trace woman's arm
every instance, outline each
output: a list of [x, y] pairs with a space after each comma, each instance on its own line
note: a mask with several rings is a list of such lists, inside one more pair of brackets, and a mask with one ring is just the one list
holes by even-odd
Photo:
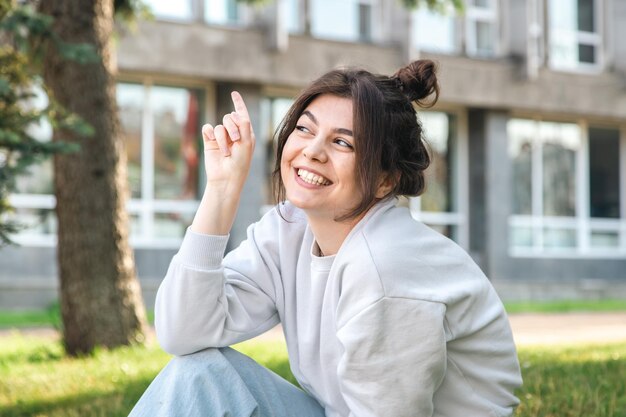
[[231, 94], [235, 110], [223, 117], [223, 124], [214, 127], [208, 124], [204, 125], [202, 130], [203, 136], [205, 167], [207, 182], [202, 199], [191, 226], [191, 230], [197, 233], [212, 235], [227, 235], [231, 230], [239, 204], [241, 193], [249, 171], [255, 144], [255, 137], [246, 106], [241, 96], [237, 91]]
[[247, 241], [234, 251], [239, 253], [222, 262], [229, 234], [238, 208], [240, 197], [250, 166], [255, 140], [247, 109], [240, 95], [234, 91], [232, 95], [235, 111], [224, 116], [222, 125], [202, 127], [207, 184], [199, 208], [178, 252], [174, 257], [158, 290], [155, 307], [155, 325], [158, 339], [164, 349], [172, 354], [183, 355], [206, 348], [224, 346], [252, 337], [274, 326], [278, 321], [275, 303], [275, 277], [279, 276], [277, 252], [268, 249], [274, 244], [276, 225], [272, 216], [249, 228]]

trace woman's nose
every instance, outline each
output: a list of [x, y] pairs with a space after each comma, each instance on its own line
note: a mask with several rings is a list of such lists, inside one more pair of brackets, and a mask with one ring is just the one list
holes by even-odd
[[320, 162], [327, 162], [327, 155], [323, 139], [317, 137], [312, 140], [308, 142], [307, 146], [303, 150], [303, 155], [307, 158], [312, 160], [316, 160]]

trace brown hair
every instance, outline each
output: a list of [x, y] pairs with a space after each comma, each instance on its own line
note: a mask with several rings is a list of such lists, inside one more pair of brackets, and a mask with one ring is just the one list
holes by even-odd
[[355, 140], [356, 168], [356, 179], [361, 188], [362, 198], [360, 203], [338, 221], [354, 218], [365, 212], [379, 200], [375, 196], [381, 177], [388, 174], [395, 185], [383, 199], [399, 195], [416, 196], [421, 194], [425, 188], [424, 171], [430, 164], [430, 158], [422, 137], [422, 127], [412, 102], [421, 107], [432, 107], [437, 101], [439, 94], [435, 62], [428, 60], [417, 60], [400, 69], [392, 76], [377, 75], [363, 69], [351, 68], [332, 70], [314, 81], [297, 97], [276, 131], [277, 145], [277, 157], [273, 175], [275, 196], [278, 202], [285, 201], [285, 190], [281, 175], [281, 160], [284, 147], [302, 113], [317, 96], [328, 94], [353, 100], [353, 132]]

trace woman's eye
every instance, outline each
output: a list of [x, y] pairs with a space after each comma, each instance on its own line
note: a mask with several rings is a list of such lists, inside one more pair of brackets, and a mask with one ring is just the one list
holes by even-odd
[[300, 125], [297, 125], [295, 129], [302, 132], [306, 133], [310, 133], [310, 130], [304, 126]]
[[340, 138], [336, 138], [338, 139], [335, 139], [335, 143], [336, 143], [341, 146], [344, 147], [351, 149], [353, 149], [353, 146], [348, 142]]

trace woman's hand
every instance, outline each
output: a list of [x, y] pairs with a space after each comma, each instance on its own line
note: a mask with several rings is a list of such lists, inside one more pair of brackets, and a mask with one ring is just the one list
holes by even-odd
[[241, 95], [237, 92], [232, 92], [231, 96], [236, 110], [223, 117], [222, 124], [214, 126], [207, 124], [202, 127], [206, 176], [207, 182], [203, 197], [191, 227], [194, 232], [215, 235], [224, 235], [229, 233], [233, 223], [239, 203], [240, 196], [249, 171], [255, 144], [255, 136], [250, 121], [248, 111]]
[[209, 124], [204, 125], [202, 129], [204, 149], [205, 165], [207, 180], [207, 187], [216, 187], [223, 192], [240, 192], [248, 174], [255, 144], [255, 138], [246, 106], [239, 92], [232, 92], [231, 96], [236, 110], [225, 115], [221, 124], [214, 127]]

